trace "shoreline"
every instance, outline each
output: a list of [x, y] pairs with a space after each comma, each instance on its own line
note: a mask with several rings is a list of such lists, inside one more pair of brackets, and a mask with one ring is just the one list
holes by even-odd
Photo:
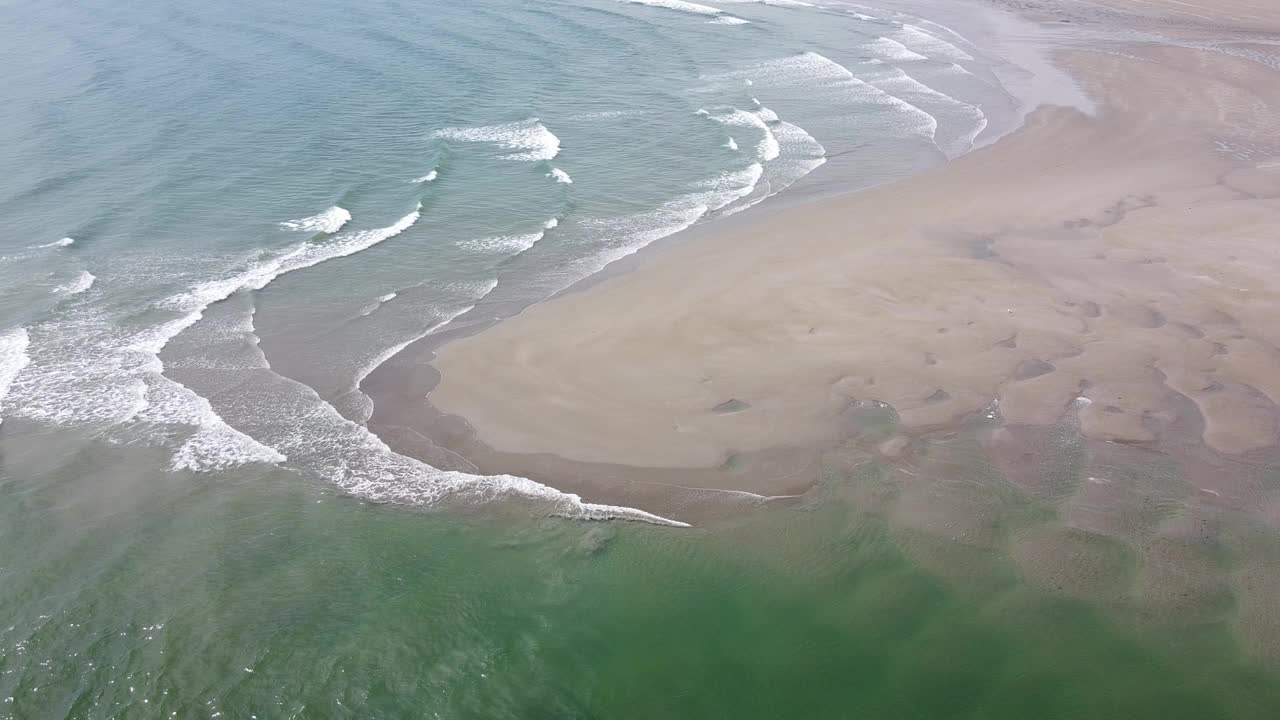
[[[726, 497], [755, 504], [773, 496], [796, 496], [822, 480], [822, 455], [850, 440], [850, 409], [881, 402], [895, 408], [904, 430], [874, 449], [886, 457], [899, 457], [917, 437], [946, 430], [995, 406], [1008, 427], [1051, 427], [1073, 407], [1083, 434], [1095, 441], [1159, 445], [1180, 412], [1171, 409], [1169, 391], [1193, 402], [1204, 419], [1203, 439], [1221, 455], [1263, 454], [1275, 445], [1280, 379], [1266, 370], [1271, 337], [1280, 335], [1265, 313], [1278, 299], [1256, 292], [1246, 313], [1232, 296], [1187, 283], [1223, 259], [1179, 241], [1161, 258], [1158, 234], [1178, 231], [1173, 218], [1197, 208], [1196, 232], [1238, 233], [1232, 218], [1247, 210], [1253, 228], [1280, 215], [1267, 199], [1280, 195], [1280, 172], [1222, 149], [1247, 143], [1272, 117], [1232, 119], [1230, 106], [1280, 108], [1279, 94], [1262, 89], [1274, 74], [1252, 61], [1148, 44], [1124, 54], [1068, 49], [1058, 56], [1101, 102], [1101, 117], [1041, 107], [1020, 130], [934, 170], [877, 188], [766, 211], [730, 224], [711, 223], [566, 292], [479, 331], [467, 324], [430, 337], [371, 373], [363, 389], [376, 403], [369, 427], [396, 449], [445, 469], [519, 474], [587, 498], [688, 517], [723, 512]], [[1151, 121], [1162, 104], [1181, 118], [1174, 124]], [[977, 185], [1005, 201], [965, 199]], [[1238, 91], [1240, 98], [1213, 99], [1219, 85]], [[1181, 302], [1178, 293], [1193, 291], [1199, 304]], [[845, 230], [850, 217], [862, 220], [857, 234]], [[935, 210], [927, 222], [916, 216], [918, 206]], [[783, 309], [767, 306], [787, 294]]]

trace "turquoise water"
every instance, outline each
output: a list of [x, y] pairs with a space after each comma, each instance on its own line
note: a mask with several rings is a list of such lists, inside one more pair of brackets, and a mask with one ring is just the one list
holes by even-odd
[[792, 197], [889, 181], [964, 152], [1015, 123], [1021, 106], [1000, 81], [1007, 64], [984, 56], [957, 32], [922, 19], [792, 3], [729, 3], [723, 11], [696, 4], [591, 0], [539, 3], [491, 2], [345, 3], [9, 3], [3, 9], [8, 77], [0, 137], [6, 174], [0, 181], [0, 210], [8, 220], [0, 243], [0, 342], [4, 347], [2, 416], [103, 433], [122, 443], [170, 446], [172, 469], [214, 473], [255, 463], [281, 464], [371, 499], [430, 504], [453, 494], [549, 493], [528, 483], [449, 476], [390, 454], [362, 428], [372, 409], [358, 382], [400, 347], [430, 332], [510, 314], [692, 224], [737, 212], [784, 191]]
[[280, 469], [218, 478], [139, 469], [164, 454], [89, 441], [50, 472], [33, 436], [5, 437], [0, 495], [0, 617], [0, 718], [308, 717], [581, 718], [717, 717], [1008, 718], [1272, 718], [1280, 706], [1280, 680], [1264, 659], [1275, 606], [1264, 585], [1280, 554], [1275, 531], [1249, 518], [1215, 514], [1213, 537], [1178, 538], [1162, 528], [1181, 511], [1164, 469], [1128, 479], [1164, 504], [1118, 502], [1106, 510], [1127, 529], [1112, 536], [1081, 533], [1064, 522], [1090, 505], [1085, 474], [1111, 462], [1068, 439], [1045, 462], [1061, 470], [1062, 484], [1049, 498], [1026, 490], [983, 458], [980, 428], [927, 442], [909, 476], [853, 446], [828, 457], [829, 482], [808, 499], [699, 529], [677, 530], [636, 523], [586, 523], [539, 517], [520, 502], [473, 513], [435, 513], [357, 503]]
[[[956, 22], [836, 3], [622, 1], [220, 2], [0, 1], [0, 214], [0, 718], [318, 717], [563, 718], [684, 717], [1276, 717], [1274, 571], [1280, 555], [1274, 532], [1255, 518], [1198, 514], [1177, 486], [1178, 463], [1129, 458], [1135, 501], [1115, 508], [1122, 532], [1082, 534], [1072, 519], [1088, 508], [1088, 464], [1111, 460], [1070, 433], [1046, 457], [1045, 476], [1062, 485], [1045, 497], [993, 463], [979, 427], [932, 444], [910, 476], [877, 460], [857, 441], [828, 455], [828, 482], [809, 497], [691, 529], [636, 509], [602, 506], [517, 477], [446, 473], [392, 452], [364, 427], [372, 406], [358, 384], [379, 363], [424, 334], [502, 318], [684, 228], [746, 210], [884, 182], [937, 165], [1009, 130], [1027, 108], [1016, 90], [1029, 73], [965, 38], [979, 14], [949, 9]], [[1209, 523], [1216, 531], [1188, 539], [1180, 523]], [[1275, 473], [1255, 470], [1278, 493]]]

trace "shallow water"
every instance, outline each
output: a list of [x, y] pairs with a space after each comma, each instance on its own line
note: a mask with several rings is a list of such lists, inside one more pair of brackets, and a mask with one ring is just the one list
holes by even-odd
[[[358, 383], [381, 362], [423, 334], [511, 313], [687, 226], [739, 211], [785, 190], [774, 202], [884, 182], [937, 164], [1009, 129], [1026, 109], [1005, 83], [1018, 69], [969, 45], [961, 31], [891, 12], [790, 2], [622, 2], [615, 0], [330, 3], [289, 2], [1, 2], [0, 96], [0, 496], [0, 718], [305, 717], [1276, 717], [1275, 532], [1258, 519], [1189, 500], [1178, 461], [1084, 446], [1069, 427], [1050, 437], [999, 434], [981, 421], [951, 437], [930, 438], [901, 464], [868, 453], [894, 423], [869, 408], [867, 436], [827, 455], [828, 481], [809, 497], [678, 530], [639, 510], [601, 506], [522, 479], [446, 473], [392, 452], [363, 426], [372, 410]], [[1251, 467], [1264, 494], [1278, 491], [1270, 466]], [[647, 523], [582, 522], [565, 518], [630, 517]], [[1026, 442], [1044, 464], [1023, 467]]]
[[[283, 464], [369, 498], [428, 504], [457, 493], [544, 495], [554, 491], [511, 480], [449, 476], [390, 454], [362, 428], [372, 407], [360, 380], [404, 345], [428, 333], [515, 312], [680, 229], [745, 209], [787, 189], [792, 197], [884, 182], [956, 156], [1010, 128], [1024, 109], [1002, 82], [1012, 65], [973, 47], [956, 31], [910, 16], [846, 6], [820, 8], [802, 3], [722, 3], [723, 9], [687, 3], [574, 0], [533, 4], [490, 0], [479, 2], [312, 3], [300, 14], [295, 3], [7, 3], [0, 21], [19, 42], [2, 50], [8, 72], [0, 138], [6, 173], [0, 184], [6, 227], [0, 238], [0, 413], [57, 427], [101, 431], [123, 442], [167, 445], [172, 469], [212, 473], [247, 464]], [[419, 481], [391, 488], [406, 473]]]
[[[188, 474], [138, 472], [139, 452], [87, 441], [51, 474], [25, 437], [4, 442], [0, 540], [6, 549], [0, 586], [0, 717], [433, 717], [466, 718], [708, 717], [1265, 718], [1280, 709], [1280, 676], [1255, 639], [1275, 630], [1264, 579], [1280, 550], [1275, 531], [1241, 514], [1209, 511], [1174, 493], [1163, 510], [1120, 500], [1106, 509], [1128, 522], [1109, 534], [1082, 531], [1076, 511], [1089, 505], [1089, 465], [1109, 462], [1064, 435], [1041, 439], [1045, 467], [1059, 470], [1060, 486], [1028, 488], [990, 453], [992, 423], [980, 421], [956, 434], [927, 439], [904, 463], [887, 463], [853, 445], [827, 456], [828, 480], [814, 495], [697, 529], [677, 530], [636, 523], [586, 523], [531, 517], [524, 504], [493, 506], [482, 512], [427, 513], [336, 498], [328, 486], [284, 471], [233, 471], [217, 481]], [[1128, 480], [1148, 486], [1175, 485], [1170, 466]], [[1187, 537], [1176, 532], [1178, 518], [1213, 524], [1213, 534]], [[870, 440], [885, 429], [873, 409], [865, 419]]]

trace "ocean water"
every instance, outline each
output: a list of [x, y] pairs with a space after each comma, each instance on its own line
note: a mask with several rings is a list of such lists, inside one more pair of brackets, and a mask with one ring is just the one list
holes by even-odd
[[[1023, 580], [1003, 544], [1017, 529], [1052, 527], [1053, 510], [1025, 497], [1007, 500], [991, 543], [940, 562], [934, 535], [862, 501], [885, 495], [876, 463], [833, 457], [832, 483], [811, 500], [699, 529], [634, 508], [604, 506], [522, 478], [445, 472], [393, 452], [364, 426], [373, 408], [359, 384], [378, 365], [426, 334], [513, 314], [680, 230], [738, 213], [891, 181], [945, 162], [1014, 128], [1029, 108], [1024, 90], [1039, 71], [1013, 63], [950, 22], [839, 2], [623, 0], [390, 0], [377, 2], [12, 0], [0, 1], [0, 215], [0, 698], [0, 718], [305, 717], [1273, 717], [1278, 695], [1266, 653], [1238, 640], [1270, 617], [1239, 578], [1276, 543], [1242, 523], [1204, 601], [1193, 604], [1194, 638], [1167, 642], [1172, 620], [1130, 626], [1138, 611], [1090, 585], [1070, 598]], [[1131, 582], [1128, 540], [1105, 546], [1103, 577]], [[966, 568], [979, 583], [957, 582], [945, 569]], [[963, 471], [986, 479], [980, 461]]]
[[[883, 183], [958, 155], [1017, 121], [1020, 101], [1001, 84], [999, 58], [986, 58], [955, 31], [922, 19], [850, 6], [822, 8], [799, 2], [697, 4], [603, 0], [528, 3], [482, 2], [309, 3], [302, 13], [296, 3], [9, 3], [4, 9], [6, 82], [0, 208], [7, 220], [0, 247], [0, 325], [4, 330], [3, 414], [52, 428], [85, 429], [127, 444], [165, 445], [175, 471], [216, 472], [252, 464], [281, 465], [369, 499], [431, 504], [453, 495], [553, 494], [513, 478], [481, 479], [445, 474], [391, 454], [362, 428], [372, 409], [359, 381], [400, 348], [448, 324], [502, 316], [547, 297], [659, 239], [699, 223], [739, 212], [793, 187], [792, 196]], [[567, 514], [614, 511], [573, 507]]]

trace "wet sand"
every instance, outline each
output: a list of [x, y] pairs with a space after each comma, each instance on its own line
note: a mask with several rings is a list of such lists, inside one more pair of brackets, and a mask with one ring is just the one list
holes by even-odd
[[1011, 583], [1004, 571], [977, 572], [988, 561], [1010, 566], [1028, 589], [1094, 606], [1122, 627], [1142, 628], [1178, 653], [1218, 652], [1210, 629], [1229, 629], [1228, 655], [1280, 669], [1280, 583], [1272, 569], [1280, 557], [1280, 292], [1280, 59], [1279, 40], [1231, 19], [1152, 18], [1156, 3], [1122, 16], [1129, 28], [1159, 28], [1161, 42], [1117, 42], [1117, 4], [1019, 2], [1028, 16], [1105, 27], [1105, 40], [1054, 54], [1096, 103], [1096, 114], [1044, 106], [1019, 131], [937, 170], [877, 189], [772, 211], [767, 206], [635, 259], [634, 267], [482, 329], [459, 327], [411, 347], [369, 376], [362, 388], [377, 404], [369, 425], [395, 449], [444, 468], [525, 476], [594, 501], [633, 506], [700, 526], [734, 524], [766, 505], [811, 512], [835, 502], [884, 522], [910, 559], [959, 590]]
[[[1009, 427], [1048, 427], [1070, 419], [1087, 440], [1164, 447], [1190, 422], [1215, 455], [1248, 459], [1270, 451], [1280, 430], [1280, 295], [1275, 282], [1280, 260], [1280, 71], [1260, 61], [1247, 0], [1215, 5], [1223, 13], [1188, 24], [1183, 3], [1145, 3], [1127, 22], [1240, 41], [1214, 50], [1152, 43], [1062, 49], [1054, 56], [1098, 105], [1096, 114], [1049, 106], [1032, 113], [1024, 129], [935, 171], [873, 190], [776, 211], [650, 255], [635, 270], [533, 307], [477, 334], [444, 342], [428, 367], [433, 345], [415, 347], [371, 376], [365, 386], [379, 407], [371, 424], [396, 447], [447, 467], [522, 474], [599, 499], [663, 511], [715, 500], [679, 488], [715, 488], [740, 497], [796, 495], [821, 479], [821, 453], [841, 446], [854, 433], [849, 418], [868, 404], [887, 404], [899, 417], [898, 432], [876, 446], [885, 458], [907, 453], [913, 439], [952, 428], [966, 418], [989, 413]], [[1075, 22], [1111, 22], [1111, 5], [1011, 2], [1034, 18], [1069, 13]]]

